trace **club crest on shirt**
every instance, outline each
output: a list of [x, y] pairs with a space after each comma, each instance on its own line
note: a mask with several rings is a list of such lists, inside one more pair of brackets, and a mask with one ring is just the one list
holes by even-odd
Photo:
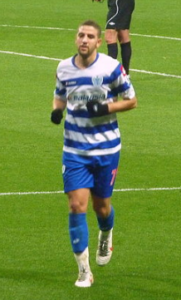
[[101, 86], [103, 82], [103, 77], [95, 76], [97, 77], [92, 77], [92, 80], [93, 86]]

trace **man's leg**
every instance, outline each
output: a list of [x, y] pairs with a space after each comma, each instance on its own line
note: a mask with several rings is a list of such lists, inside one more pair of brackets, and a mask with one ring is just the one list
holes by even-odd
[[118, 53], [117, 36], [117, 31], [112, 29], [106, 29], [105, 34], [105, 38], [107, 45], [108, 55], [115, 59], [117, 59]]
[[110, 204], [110, 198], [103, 198], [103, 199], [94, 195], [92, 195], [93, 205], [94, 211], [96, 212], [98, 224], [100, 229], [98, 237], [98, 247], [96, 255], [96, 260], [97, 264], [101, 266], [105, 265], [110, 261], [112, 254], [113, 247], [112, 246], [112, 232], [114, 224], [114, 210], [113, 208]]
[[129, 35], [129, 30], [127, 29], [124, 30], [120, 30], [118, 33], [118, 41], [119, 39], [121, 53], [122, 63], [124, 67], [127, 74], [128, 76], [129, 74], [129, 70], [132, 53], [132, 50], [131, 43]]
[[112, 155], [108, 155], [103, 157], [99, 157], [98, 160], [99, 164], [95, 170], [94, 177], [94, 186], [91, 190], [93, 208], [96, 214], [99, 227], [98, 248], [96, 256], [96, 260], [99, 265], [103, 265], [107, 264], [110, 260], [112, 255], [112, 232], [114, 224], [114, 210], [111, 204], [111, 198], [116, 177], [117, 174], [120, 155], [120, 151]]
[[77, 281], [75, 283], [76, 286], [81, 287], [90, 287], [93, 282], [93, 276], [90, 269], [89, 262], [88, 239], [88, 228], [86, 219], [86, 215], [89, 196], [89, 189], [80, 189], [74, 191], [68, 192], [69, 206], [70, 211], [69, 216], [69, 231], [71, 243], [75, 258], [78, 265], [79, 273]]

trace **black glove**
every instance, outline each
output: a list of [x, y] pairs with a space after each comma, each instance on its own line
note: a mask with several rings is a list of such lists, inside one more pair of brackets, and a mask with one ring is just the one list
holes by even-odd
[[57, 108], [58, 109], [53, 110], [51, 114], [51, 120], [53, 123], [58, 125], [59, 124], [60, 124], [63, 117], [63, 113], [61, 109]]
[[93, 101], [88, 101], [86, 107], [87, 105], [87, 108], [88, 112], [94, 116], [98, 116], [96, 117], [103, 116], [109, 114], [108, 108], [108, 104], [102, 104], [96, 101], [97, 100], [91, 100]]

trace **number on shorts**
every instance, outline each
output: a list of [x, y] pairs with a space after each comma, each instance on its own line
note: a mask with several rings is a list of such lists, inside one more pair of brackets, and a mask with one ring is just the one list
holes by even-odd
[[118, 170], [119, 169], [115, 169], [113, 170], [112, 171], [112, 178], [110, 184], [111, 187], [114, 183]]

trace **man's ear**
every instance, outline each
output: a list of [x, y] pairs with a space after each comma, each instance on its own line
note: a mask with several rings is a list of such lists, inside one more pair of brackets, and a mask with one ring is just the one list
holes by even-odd
[[102, 43], [102, 39], [100, 37], [97, 42], [97, 48], [99, 48], [100, 47]]

